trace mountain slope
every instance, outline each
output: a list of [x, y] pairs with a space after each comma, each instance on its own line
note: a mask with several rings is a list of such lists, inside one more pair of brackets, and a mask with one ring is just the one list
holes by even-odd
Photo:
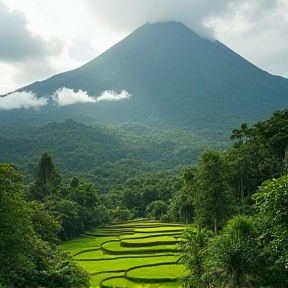
[[[136, 122], [157, 127], [174, 127], [208, 132], [229, 134], [232, 128], [238, 127], [242, 121], [250, 123], [266, 118], [275, 110], [287, 108], [288, 104], [288, 80], [284, 78], [270, 75], [247, 61], [218, 41], [213, 42], [207, 39], [203, 39], [181, 23], [171, 22], [166, 23], [146, 24], [136, 30], [127, 37], [99, 56], [78, 69], [56, 75], [44, 81], [34, 83], [18, 90], [34, 91], [39, 96], [50, 95], [59, 88], [65, 87], [77, 90], [81, 89], [86, 91], [93, 96], [98, 96], [103, 90], [114, 90], [118, 92], [124, 89], [133, 95], [130, 99], [117, 102], [105, 102], [90, 104], [73, 105], [60, 108], [55, 106], [41, 108], [39, 113], [27, 112], [32, 122], [38, 119], [48, 121], [52, 119], [61, 120], [69, 118], [88, 123], [102, 122]], [[21, 117], [26, 118], [24, 111]]]

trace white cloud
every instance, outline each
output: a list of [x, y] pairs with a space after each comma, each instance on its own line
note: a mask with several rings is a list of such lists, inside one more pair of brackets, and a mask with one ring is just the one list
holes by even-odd
[[157, 22], [170, 21], [182, 22], [201, 36], [206, 37], [213, 38], [213, 29], [204, 25], [203, 20], [213, 14], [218, 14], [223, 12], [228, 5], [228, 0], [204, 0], [149, 0], [100, 0], [96, 1], [92, 0], [84, 0], [84, 2], [88, 7], [87, 11], [90, 17], [94, 19], [95, 24], [99, 26], [111, 29], [109, 30], [129, 33], [145, 23], [149, 22], [153, 23]]
[[24, 108], [26, 109], [31, 108], [38, 108], [47, 104], [48, 100], [47, 98], [37, 98], [36, 95], [31, 92], [23, 91], [25, 92], [15, 92], [8, 95], [4, 97], [0, 97], [0, 109], [6, 110]]
[[59, 106], [63, 106], [68, 105], [79, 103], [95, 103], [101, 101], [117, 101], [130, 98], [131, 95], [126, 91], [122, 90], [120, 94], [118, 94], [113, 91], [109, 90], [102, 92], [100, 96], [98, 97], [89, 96], [87, 92], [80, 89], [78, 92], [74, 92], [74, 90], [72, 89], [63, 87], [59, 89], [53, 94], [52, 98]]
[[102, 94], [98, 97], [96, 99], [97, 102], [102, 101], [117, 101], [125, 99], [129, 99], [131, 96], [132, 95], [127, 92], [128, 91], [122, 90], [120, 94], [115, 93], [114, 91], [109, 90], [102, 92]]
[[89, 94], [85, 91], [82, 91], [81, 88], [78, 92], [74, 92], [74, 90], [72, 89], [66, 88], [64, 87], [59, 89], [55, 92], [54, 93], [52, 97], [54, 101], [56, 101], [59, 106], [72, 105], [70, 104], [81, 103], [85, 103], [89, 102], [92, 103], [96, 102], [96, 99], [88, 95]]
[[38, 108], [47, 105], [50, 100], [54, 101], [57, 106], [65, 106], [74, 104], [79, 103], [94, 103], [102, 101], [118, 101], [131, 98], [131, 94], [124, 90], [123, 90], [118, 94], [111, 90], [107, 90], [102, 92], [100, 96], [96, 97], [92, 96], [89, 96], [87, 92], [80, 89], [78, 92], [74, 92], [74, 90], [69, 88], [63, 87], [54, 92], [50, 97], [45, 97], [37, 98], [36, 94], [29, 92], [25, 91], [21, 92], [14, 92], [4, 97], [0, 97], [0, 110], [6, 110], [24, 108], [26, 109], [31, 108]]

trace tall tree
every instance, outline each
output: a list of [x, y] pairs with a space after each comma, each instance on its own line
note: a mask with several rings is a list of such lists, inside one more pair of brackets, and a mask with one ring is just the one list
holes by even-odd
[[249, 196], [256, 192], [261, 183], [268, 179], [277, 178], [282, 175], [283, 167], [283, 161], [285, 156], [285, 152], [288, 146], [288, 109], [274, 112], [270, 118], [264, 121], [259, 121], [249, 128], [247, 124], [243, 123], [239, 129], [234, 129], [230, 138], [236, 140], [230, 153], [230, 157], [235, 170], [235, 179], [241, 193], [245, 196]]
[[16, 283], [20, 283], [24, 281], [24, 279], [32, 275], [35, 268], [35, 264], [33, 260], [36, 252], [36, 247], [38, 240], [34, 231], [30, 215], [32, 214], [27, 203], [23, 199], [23, 193], [24, 189], [23, 178], [20, 174], [15, 171], [11, 165], [7, 164], [0, 164], [0, 264], [0, 284], [9, 287], [13, 286]]
[[192, 200], [191, 192], [189, 188], [185, 187], [176, 192], [171, 199], [169, 204], [167, 216], [167, 220], [169, 221], [191, 223], [193, 219], [194, 213], [193, 201]]
[[213, 151], [207, 151], [201, 155], [198, 169], [195, 176], [191, 181], [191, 189], [193, 189], [193, 203], [195, 211], [195, 222], [202, 227], [207, 226], [213, 229], [216, 235], [218, 233], [218, 229], [225, 224], [225, 221], [232, 215], [235, 201], [229, 181], [228, 165], [224, 156], [221, 152]]
[[28, 195], [28, 199], [32, 200], [36, 200], [44, 202], [51, 196], [56, 195], [57, 191], [61, 185], [62, 178], [55, 165], [51, 156], [48, 152], [44, 152], [40, 157], [36, 164], [35, 171], [35, 179], [34, 184], [30, 185], [30, 189]]

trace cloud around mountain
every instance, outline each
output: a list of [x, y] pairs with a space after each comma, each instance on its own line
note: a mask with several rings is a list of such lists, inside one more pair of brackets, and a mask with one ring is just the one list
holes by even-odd
[[126, 90], [122, 90], [119, 94], [112, 90], [107, 90], [102, 92], [100, 96], [96, 97], [92, 96], [89, 96], [87, 92], [80, 89], [77, 93], [72, 89], [64, 87], [54, 92], [52, 95], [45, 97], [37, 98], [36, 94], [30, 91], [14, 92], [4, 97], [0, 97], [0, 109], [4, 110], [19, 109], [26, 109], [30, 108], [37, 109], [48, 104], [51, 100], [53, 105], [54, 104], [58, 106], [65, 106], [74, 104], [79, 103], [94, 103], [102, 101], [118, 101], [131, 98], [131, 95]]
[[74, 90], [67, 88], [64, 87], [59, 89], [53, 94], [52, 98], [59, 106], [63, 106], [68, 105], [79, 103], [95, 103], [101, 101], [117, 101], [125, 99], [127, 99], [131, 96], [127, 91], [123, 90], [122, 90], [120, 94], [118, 94], [115, 92], [111, 90], [107, 90], [101, 93], [101, 95], [97, 97], [89, 96], [87, 92], [80, 89], [78, 92], [74, 92]]
[[47, 105], [48, 101], [48, 99], [44, 97], [38, 98], [37, 98], [35, 93], [25, 91], [23, 92], [15, 92], [4, 97], [0, 97], [0, 109], [8, 110], [13, 109], [18, 109], [25, 108], [23, 109], [34, 108], [38, 108], [41, 106]]

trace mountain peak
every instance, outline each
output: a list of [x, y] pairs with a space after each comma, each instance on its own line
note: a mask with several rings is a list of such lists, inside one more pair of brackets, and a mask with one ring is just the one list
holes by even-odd
[[184, 35], [186, 36], [190, 34], [190, 38], [192, 34], [199, 37], [201, 37], [200, 36], [181, 22], [171, 21], [164, 21], [160, 22], [148, 22], [143, 25], [130, 34], [137, 34], [145, 31], [149, 31], [152, 33], [161, 35], [159, 34], [163, 33], [166, 34], [180, 33], [180, 35]]
[[183, 128], [194, 129], [203, 125], [208, 129], [223, 130], [226, 125], [230, 129], [237, 127], [244, 121], [250, 123], [267, 118], [275, 110], [279, 110], [288, 106], [287, 98], [288, 80], [283, 78], [273, 76], [253, 65], [218, 41], [213, 42], [202, 38], [182, 23], [170, 21], [171, 22], [147, 23], [137, 29], [124, 39], [91, 61], [77, 69], [56, 75], [44, 81], [32, 84], [20, 89], [34, 92], [39, 97], [45, 95], [51, 95], [57, 90], [64, 87], [72, 89], [86, 91], [92, 96], [99, 96], [103, 91], [113, 90], [119, 94], [123, 89], [132, 95], [127, 101], [120, 101], [116, 103], [87, 104], [85, 114], [79, 116], [82, 112], [77, 108], [69, 118], [79, 118], [89, 115], [96, 121], [130, 121], [142, 123], [161, 123], [168, 126], [172, 125]]

